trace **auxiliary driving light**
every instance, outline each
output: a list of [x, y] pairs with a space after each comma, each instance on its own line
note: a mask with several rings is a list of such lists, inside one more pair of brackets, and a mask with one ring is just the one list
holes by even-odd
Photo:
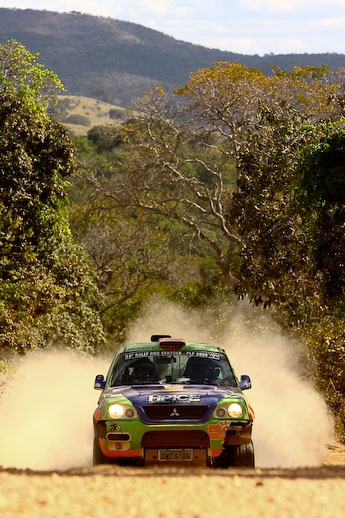
[[226, 411], [224, 407], [220, 407], [218, 408], [217, 408], [215, 412], [215, 416], [218, 418], [224, 418], [226, 415]]
[[134, 417], [135, 413], [134, 409], [132, 408], [127, 408], [125, 411], [125, 415], [127, 418], [131, 418]]

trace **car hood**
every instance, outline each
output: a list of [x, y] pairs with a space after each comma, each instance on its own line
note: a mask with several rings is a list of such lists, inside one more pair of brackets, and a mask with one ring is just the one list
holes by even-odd
[[145, 421], [152, 421], [147, 416], [146, 409], [152, 405], [170, 405], [174, 406], [187, 405], [204, 405], [207, 409], [204, 419], [209, 419], [218, 404], [222, 399], [227, 398], [241, 400], [245, 399], [240, 389], [233, 387], [222, 387], [211, 385], [166, 385], [154, 384], [150, 385], [122, 386], [109, 388], [102, 396], [106, 398], [114, 398], [122, 396], [129, 400], [134, 406], [138, 412], [140, 417]]
[[158, 384], [144, 385], [117, 386], [108, 388], [104, 394], [108, 397], [115, 397], [121, 395], [125, 397], [134, 403], [137, 402], [143, 404], [148, 402], [147, 400], [150, 395], [188, 395], [198, 395], [202, 397], [202, 399], [216, 398], [218, 401], [225, 397], [243, 397], [241, 390], [235, 387], [222, 387], [214, 385], [186, 385], [166, 384], [164, 385]]

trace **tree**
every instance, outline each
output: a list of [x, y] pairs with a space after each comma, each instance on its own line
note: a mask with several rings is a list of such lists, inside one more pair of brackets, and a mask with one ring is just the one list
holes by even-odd
[[63, 85], [56, 74], [37, 62], [38, 54], [33, 54], [22, 45], [15, 40], [10, 40], [7, 44], [0, 46], [0, 82], [1, 88], [6, 93], [15, 95], [30, 111], [38, 117], [47, 117], [47, 108], [50, 102], [54, 101], [56, 94], [63, 90]]
[[299, 204], [303, 227], [307, 234], [315, 269], [319, 274], [319, 281], [322, 292], [322, 303], [334, 308], [341, 304], [343, 316], [345, 312], [345, 307], [343, 303], [345, 290], [345, 164], [345, 121], [341, 119], [335, 124], [323, 124], [316, 132], [316, 128], [309, 128], [316, 136], [316, 141], [305, 148], [300, 156], [298, 167], [298, 172], [301, 178], [300, 183], [301, 192], [299, 196]]
[[[100, 295], [97, 307], [109, 339], [118, 341], [123, 339], [125, 329], [143, 302], [149, 298], [153, 292], [170, 292], [186, 278], [185, 272], [187, 260], [179, 254], [178, 247], [173, 245], [174, 235], [171, 228], [165, 229], [160, 220], [141, 213], [117, 207], [101, 194], [89, 189], [88, 178], [95, 162], [99, 165], [101, 161], [94, 157], [91, 163], [87, 163], [84, 149], [83, 165], [86, 169], [72, 189], [71, 198], [75, 200], [71, 207], [71, 225], [74, 238], [85, 252], [95, 273], [95, 279]], [[79, 196], [73, 195], [76, 190]]]
[[[119, 204], [128, 204], [178, 222], [187, 229], [190, 239], [199, 238], [215, 257], [221, 277], [241, 294], [251, 291], [257, 301], [273, 298], [261, 282], [250, 291], [241, 270], [242, 259], [252, 261], [255, 253], [261, 254], [260, 250], [253, 250], [252, 234], [260, 232], [259, 219], [266, 213], [266, 226], [270, 226], [291, 188], [290, 177], [297, 153], [307, 142], [308, 133], [301, 132], [301, 124], [335, 118], [339, 113], [338, 93], [342, 87], [327, 69], [306, 68], [288, 72], [275, 69], [272, 77], [266, 77], [259, 71], [236, 64], [216, 63], [214, 68], [201, 70], [191, 76], [189, 83], [171, 96], [159, 88], [147, 94], [139, 106], [135, 107], [136, 117], [128, 123], [123, 132], [129, 159], [126, 165], [126, 171], [103, 184], [96, 178], [97, 187]], [[250, 228], [240, 227], [256, 210], [258, 215]], [[284, 225], [288, 226], [288, 216]]]
[[0, 163], [0, 239], [1, 243], [0, 264], [0, 346], [21, 351], [34, 346], [34, 332], [48, 315], [59, 314], [65, 311], [73, 312], [75, 303], [83, 298], [87, 298], [87, 292], [92, 284], [85, 259], [72, 240], [68, 221], [66, 187], [65, 178], [71, 175], [75, 169], [74, 146], [65, 129], [57, 123], [49, 119], [46, 109], [50, 93], [61, 86], [55, 75], [36, 63], [37, 55], [32, 55], [20, 45], [13, 41], [0, 48]]

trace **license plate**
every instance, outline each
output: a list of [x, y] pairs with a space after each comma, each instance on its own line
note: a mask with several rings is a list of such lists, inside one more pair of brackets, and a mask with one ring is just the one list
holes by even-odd
[[193, 450], [191, 449], [162, 449], [158, 450], [158, 460], [161, 461], [192, 461], [193, 459]]

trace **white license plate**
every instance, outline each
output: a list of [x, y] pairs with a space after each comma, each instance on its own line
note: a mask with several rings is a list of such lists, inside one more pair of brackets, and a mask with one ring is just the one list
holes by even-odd
[[162, 449], [158, 450], [158, 460], [161, 461], [192, 461], [193, 459], [193, 450], [191, 449]]

